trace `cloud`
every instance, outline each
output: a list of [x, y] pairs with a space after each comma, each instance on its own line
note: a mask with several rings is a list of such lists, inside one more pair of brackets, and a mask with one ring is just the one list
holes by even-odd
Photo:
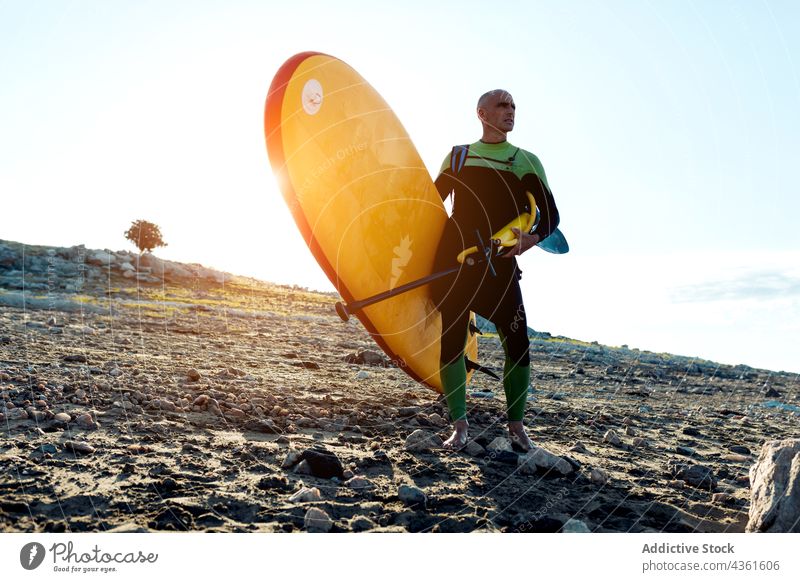
[[773, 299], [796, 296], [800, 296], [800, 276], [791, 272], [775, 270], [753, 272], [726, 280], [722, 279], [695, 284], [676, 287], [670, 293], [671, 300], [675, 303], [708, 302], [755, 299]]

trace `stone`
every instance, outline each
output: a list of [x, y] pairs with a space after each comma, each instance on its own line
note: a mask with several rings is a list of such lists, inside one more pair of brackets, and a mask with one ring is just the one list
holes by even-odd
[[486, 450], [493, 453], [502, 452], [514, 452], [513, 447], [511, 442], [508, 438], [504, 437], [496, 437], [487, 445]]
[[315, 448], [303, 450], [299, 457], [307, 463], [313, 475], [320, 478], [329, 479], [335, 477], [339, 479], [343, 479], [343, 467], [341, 462], [335, 454], [327, 450]]
[[466, 444], [462, 449], [463, 452], [471, 456], [476, 457], [481, 457], [486, 454], [486, 450], [480, 444], [473, 440], [468, 440]]
[[562, 528], [562, 533], [591, 533], [591, 531], [588, 527], [583, 521], [572, 518], [566, 521]]
[[751, 455], [751, 450], [747, 446], [739, 445], [733, 445], [728, 448], [731, 452], [743, 455]]
[[344, 360], [348, 363], [363, 365], [380, 366], [387, 366], [387, 360], [379, 353], [373, 350], [361, 349], [358, 352], [345, 356]]
[[442, 447], [443, 443], [442, 439], [436, 434], [418, 428], [407, 437], [404, 446], [405, 450], [413, 452], [425, 452]]
[[573, 468], [571, 464], [564, 459], [540, 447], [535, 447], [523, 455], [518, 456], [518, 466], [521, 473], [526, 474], [534, 474], [539, 470], [548, 471], [553, 470], [562, 475], [567, 475], [573, 472]]
[[71, 354], [62, 357], [62, 361], [66, 362], [81, 363], [87, 363], [87, 357], [82, 354]]
[[697, 488], [713, 491], [717, 485], [717, 481], [712, 468], [704, 465], [685, 464], [673, 459], [668, 461], [667, 468], [671, 476]]
[[325, 511], [316, 507], [310, 507], [307, 511], [304, 517], [304, 526], [306, 531], [314, 533], [329, 533], [333, 526], [333, 522]]
[[292, 467], [298, 463], [301, 459], [301, 452], [291, 447], [287, 452], [286, 456], [281, 464], [281, 468], [286, 469]]
[[371, 490], [375, 488], [375, 484], [367, 478], [360, 476], [355, 476], [344, 482], [344, 485], [352, 489], [362, 491], [366, 491]]
[[309, 475], [313, 475], [312, 470], [307, 461], [303, 460], [294, 467], [294, 472], [298, 474]]
[[90, 430], [96, 430], [98, 427], [98, 425], [91, 415], [87, 413], [85, 413], [78, 416], [75, 421], [78, 427]]
[[292, 503], [300, 503], [320, 501], [322, 499], [320, 491], [317, 487], [311, 488], [303, 487], [289, 497], [288, 501]]
[[432, 426], [441, 428], [447, 425], [447, 421], [443, 417], [437, 413], [432, 413], [427, 416], [428, 421]]
[[427, 500], [427, 496], [423, 490], [415, 486], [403, 484], [398, 487], [398, 496], [401, 502], [407, 505], [424, 505]]
[[751, 486], [751, 498], [748, 523], [746, 527], [746, 532], [800, 533], [800, 439], [773, 440], [764, 443], [755, 464], [750, 468], [749, 475]]
[[591, 482], [596, 485], [603, 486], [609, 481], [609, 476], [607, 472], [599, 468], [591, 468], [589, 476]]
[[195, 369], [194, 368], [190, 368], [186, 373], [187, 377], [190, 381], [196, 381], [200, 380], [201, 376], [199, 372]]
[[375, 522], [364, 516], [356, 516], [351, 519], [350, 523], [350, 527], [351, 531], [356, 532], [361, 532], [370, 530], [376, 527], [377, 525]]
[[585, 446], [581, 441], [577, 441], [572, 447], [570, 447], [569, 451], [573, 452], [584, 453], [584, 454], [588, 452]]
[[6, 413], [6, 417], [10, 420], [23, 420], [28, 419], [29, 415], [24, 409], [20, 408], [11, 408]]
[[618, 436], [613, 430], [609, 429], [604, 435], [603, 440], [613, 446], [619, 446], [622, 444], [621, 440]]
[[80, 454], [84, 454], [88, 455], [94, 453], [96, 449], [87, 443], [83, 442], [75, 441], [65, 441], [63, 445], [65, 450]]
[[734, 454], [723, 454], [720, 458], [724, 460], [735, 462], [749, 463], [752, 459], [750, 455]]
[[194, 406], [206, 406], [209, 400], [209, 396], [205, 394], [201, 394], [195, 398], [192, 404]]

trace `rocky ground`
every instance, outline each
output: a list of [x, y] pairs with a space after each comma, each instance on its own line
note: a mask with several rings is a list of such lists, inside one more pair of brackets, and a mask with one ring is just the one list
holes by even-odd
[[[378, 355], [374, 342], [355, 319], [343, 324], [332, 310], [336, 297], [232, 276], [207, 269], [121, 253], [27, 246], [24, 260], [18, 243], [0, 242], [0, 531], [135, 531], [139, 530], [290, 531], [744, 532], [750, 504], [749, 470], [766, 440], [797, 437], [800, 396], [798, 375], [750, 368], [537, 335], [532, 344], [533, 380], [526, 421], [539, 452], [522, 457], [505, 440], [503, 386], [488, 377], [475, 377], [468, 401], [473, 443], [466, 451], [449, 454], [436, 446], [448, 433], [445, 403]], [[478, 340], [482, 363], [502, 370], [502, 352], [497, 338], [487, 332]]]

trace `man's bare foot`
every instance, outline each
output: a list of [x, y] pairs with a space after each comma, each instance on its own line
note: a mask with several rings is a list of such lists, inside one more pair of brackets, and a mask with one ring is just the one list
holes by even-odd
[[458, 450], [465, 446], [468, 440], [468, 423], [466, 419], [459, 419], [454, 424], [454, 430], [450, 438], [447, 439], [443, 444], [443, 448], [451, 450]]
[[526, 452], [531, 450], [535, 446], [528, 436], [522, 421], [509, 421], [508, 424], [509, 437], [512, 444]]

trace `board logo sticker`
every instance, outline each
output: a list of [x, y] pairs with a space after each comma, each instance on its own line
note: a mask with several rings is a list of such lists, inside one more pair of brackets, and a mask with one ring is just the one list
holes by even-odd
[[319, 110], [321, 106], [323, 98], [323, 92], [321, 84], [315, 79], [310, 79], [304, 85], [302, 93], [302, 104], [303, 108], [307, 114], [312, 115], [316, 114]]

